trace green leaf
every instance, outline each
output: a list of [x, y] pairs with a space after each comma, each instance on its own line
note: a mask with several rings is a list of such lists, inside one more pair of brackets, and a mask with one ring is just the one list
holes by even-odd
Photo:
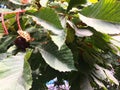
[[[6, 14], [8, 15], [4, 15], [4, 19], [6, 19], [5, 22], [5, 24], [7, 28], [11, 27], [11, 25], [15, 22], [15, 18], [12, 17], [16, 15], [14, 14]], [[4, 9], [0, 8], [0, 13], [12, 12], [12, 10], [8, 9]], [[0, 32], [5, 32], [2, 30], [4, 30], [2, 26], [2, 23], [0, 23]], [[1, 17], [0, 20], [1, 22]]]
[[119, 10], [120, 12], [120, 2], [117, 0], [100, 0], [99, 2], [93, 5], [89, 6], [85, 8], [81, 11], [81, 14], [88, 17], [102, 20], [114, 23], [120, 23], [120, 17], [119, 19], [120, 14]]
[[[12, 18], [8, 19], [9, 17], [9, 15], [6, 15], [8, 16], [4, 18], [8, 20], [6, 20], [5, 19], [5, 24], [7, 28], [8, 29], [12, 27], [12, 26], [15, 22], [15, 18]], [[4, 33], [4, 29], [3, 28], [2, 23], [0, 23], [0, 33]]]
[[118, 80], [114, 77], [112, 72], [106, 69], [104, 69], [104, 71], [106, 75], [110, 81], [111, 82], [117, 84], [115, 85], [119, 85], [119, 84]]
[[29, 59], [33, 51], [33, 49], [27, 49], [26, 52], [25, 58], [23, 59], [28, 60]]
[[101, 20], [96, 19], [89, 17], [87, 17], [83, 15], [79, 15], [80, 19], [89, 26], [92, 27], [96, 30], [103, 33], [110, 34], [119, 34], [120, 32], [120, 24], [119, 24], [108, 22]]
[[[50, 8], [41, 8], [40, 10], [36, 12], [33, 14], [38, 20], [35, 20], [39, 24], [40, 23], [42, 25], [40, 22], [43, 22], [39, 20], [42, 19], [43, 21], [46, 22], [46, 24], [50, 24], [50, 25], [53, 25], [51, 27], [53, 26], [54, 27], [59, 29], [63, 29], [62, 25], [61, 25], [61, 22], [60, 22], [59, 18], [56, 12], [55, 12], [56, 11]], [[34, 20], [34, 19], [33, 20]], [[43, 26], [44, 26], [44, 25]]]
[[75, 37], [75, 31], [72, 29], [71, 29], [67, 30], [66, 44], [67, 43], [72, 43], [74, 41]]
[[86, 29], [77, 29], [75, 34], [77, 35], [75, 36], [82, 37], [92, 36], [93, 34], [90, 30]]
[[102, 67], [98, 65], [95, 65], [95, 68], [98, 70], [96, 70], [93, 72], [92, 72], [97, 78], [101, 80], [105, 80], [108, 79], [110, 83], [111, 82], [117, 84], [115, 85], [119, 85], [119, 84], [118, 80], [114, 77], [112, 71], [109, 70]]
[[62, 32], [58, 35], [50, 35], [52, 39], [52, 40], [58, 47], [59, 50], [65, 42], [66, 38], [66, 33], [63, 31], [64, 32], [60, 31]]
[[58, 49], [54, 43], [50, 42], [49, 41], [46, 45], [42, 46], [42, 49], [41, 47], [40, 52], [42, 56], [48, 65], [49, 65], [53, 68], [57, 70], [65, 72], [66, 71], [76, 70], [75, 66], [74, 65], [73, 56], [71, 50], [65, 45], [62, 46], [60, 50], [58, 50]]
[[68, 12], [71, 8], [72, 10], [72, 7], [79, 6], [77, 5], [83, 4], [87, 2], [87, 0], [70, 0], [69, 3], [69, 5], [67, 9]]
[[[94, 65], [95, 67], [95, 71], [92, 72], [97, 78], [101, 80], [105, 80], [107, 77], [104, 71], [103, 70], [104, 68], [96, 64]], [[97, 70], [96, 71], [96, 69], [97, 69]]]
[[[111, 43], [117, 46], [118, 47], [120, 47], [120, 36], [116, 35], [118, 36], [112, 36]], [[118, 50], [118, 52], [119, 52], [119, 51]], [[118, 54], [119, 56], [119, 53]]]
[[[23, 74], [24, 82], [25, 84], [21, 86], [24, 86], [25, 90], [30, 90], [30, 89], [32, 86], [32, 77], [31, 72], [32, 74], [31, 68], [29, 64], [25, 59], [24, 62], [24, 68], [23, 66], [24, 69]], [[23, 88], [23, 90], [24, 90], [24, 89]]]
[[78, 29], [75, 25], [75, 24], [68, 20], [67, 22], [70, 26], [71, 28], [75, 30], [75, 35], [79, 37], [81, 37], [90, 36], [94, 34], [89, 30], [87, 29]]
[[6, 52], [7, 48], [8, 50], [8, 46], [10, 46], [14, 41], [16, 36], [11, 36], [7, 35], [9, 36], [5, 36], [0, 39], [0, 53]]
[[91, 31], [94, 33], [92, 37], [91, 35], [91, 42], [89, 43], [91, 43], [96, 47], [104, 51], [108, 51], [106, 52], [111, 51], [112, 51], [112, 48], [110, 46], [110, 36], [109, 36], [106, 34], [101, 33], [94, 30]]
[[105, 90], [107, 90], [107, 89], [103, 83], [99, 80], [94, 77], [93, 76], [94, 81], [101, 87]]
[[41, 8], [40, 10], [36, 12], [32, 15], [30, 16], [32, 17], [35, 22], [36, 20], [36, 23], [42, 26], [46, 29], [52, 32], [52, 34], [50, 34], [51, 37], [53, 41], [59, 48], [59, 50], [64, 43], [66, 38], [66, 33], [62, 26], [61, 21], [60, 22], [59, 18], [57, 14], [53, 9], [49, 8]]
[[32, 82], [31, 73], [29, 65], [26, 61], [24, 63], [24, 54], [22, 53], [20, 53], [15, 56], [10, 56], [6, 58], [3, 58], [0, 63], [0, 89], [3, 90], [29, 90], [31, 87]]

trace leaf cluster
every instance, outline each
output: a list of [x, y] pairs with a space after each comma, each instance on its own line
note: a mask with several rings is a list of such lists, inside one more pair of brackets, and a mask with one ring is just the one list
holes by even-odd
[[[119, 52], [120, 46], [113, 42], [119, 43], [119, 41], [112, 38], [115, 35], [119, 35], [120, 31], [119, 23], [120, 19], [119, 16], [119, 12], [120, 2], [116, 0], [100, 0], [95, 3], [85, 0], [29, 0], [25, 3], [21, 2], [25, 0], [5, 0], [0, 3], [6, 5], [6, 8], [0, 8], [0, 13], [13, 12], [20, 9], [27, 11], [20, 14], [20, 25], [24, 32], [28, 32], [33, 39], [32, 41], [28, 42], [29, 46], [23, 51], [15, 44], [15, 40], [19, 37], [18, 30], [18, 25], [16, 19], [16, 14], [14, 13], [10, 14], [6, 14], [4, 18], [6, 26], [10, 35], [4, 35], [4, 29], [2, 26], [2, 21], [0, 24], [0, 32], [2, 35], [0, 38], [0, 90], [32, 90], [47, 90], [46, 83], [53, 79], [57, 77], [58, 81], [54, 83], [54, 88], [57, 84], [59, 86], [63, 84], [65, 79], [69, 82], [70, 90], [109, 90], [109, 88], [116, 90], [119, 86], [119, 78], [120, 80], [119, 73], [120, 75], [119, 68], [119, 57], [120, 59]], [[21, 47], [25, 47], [23, 43], [27, 43], [25, 42], [18, 41], [20, 46]], [[6, 88], [5, 83], [8, 83]], [[9, 82], [6, 80], [9, 79]]]

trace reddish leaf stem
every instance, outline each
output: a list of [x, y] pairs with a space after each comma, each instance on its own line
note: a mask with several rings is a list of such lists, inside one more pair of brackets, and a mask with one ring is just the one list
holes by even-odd
[[7, 12], [3, 12], [3, 14], [11, 14], [22, 13], [26, 11], [27, 10], [17, 10], [19, 11], [15, 11]]
[[18, 26], [18, 30], [22, 30], [21, 25], [20, 27], [19, 14], [25, 12], [25, 10], [19, 10], [17, 11], [5, 12], [1, 13], [1, 16], [2, 26], [4, 30], [5, 35], [8, 35], [9, 33], [5, 24], [4, 17], [4, 15], [9, 14], [16, 14], [16, 18]]
[[2, 12], [1, 17], [2, 24], [4, 31], [5, 35], [8, 35], [9, 34], [6, 26], [4, 20], [4, 14]]
[[16, 15], [16, 19], [18, 27], [18, 30], [22, 30], [20, 23], [20, 22], [19, 18], [20, 20], [19, 14], [20, 16], [20, 12], [17, 12]]

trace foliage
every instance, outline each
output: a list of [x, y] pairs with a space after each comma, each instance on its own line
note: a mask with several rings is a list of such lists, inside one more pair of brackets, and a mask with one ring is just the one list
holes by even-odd
[[120, 72], [119, 68], [120, 64], [119, 57], [120, 59], [119, 51], [120, 47], [119, 46], [119, 40], [116, 40], [114, 36], [119, 35], [120, 31], [119, 28], [120, 20], [119, 16], [120, 2], [117, 0], [56, 0], [1, 0], [1, 6], [0, 11], [1, 15], [0, 32], [0, 68], [0, 90], [48, 90], [46, 83], [53, 79], [57, 76], [57, 80], [55, 83], [55, 87], [64, 84], [64, 80], [68, 80], [70, 87], [69, 85], [70, 90], [115, 90], [119, 89]]

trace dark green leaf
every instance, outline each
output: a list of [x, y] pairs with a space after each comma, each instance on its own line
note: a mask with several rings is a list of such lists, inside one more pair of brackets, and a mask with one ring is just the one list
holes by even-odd
[[68, 12], [71, 8], [72, 10], [72, 7], [79, 6], [77, 5], [83, 4], [87, 2], [87, 0], [70, 0], [69, 3], [69, 5], [67, 9]]
[[85, 16], [92, 18], [98, 19], [110, 22], [115, 23], [120, 23], [120, 17], [119, 19], [120, 14], [119, 10], [120, 12], [120, 2], [117, 0], [100, 0], [99, 2], [93, 5], [87, 7], [82, 10], [81, 13], [82, 14]]
[[35, 22], [36, 20], [36, 23], [42, 26], [46, 29], [47, 29], [53, 33], [51, 34], [50, 35], [53, 41], [59, 48], [59, 50], [64, 43], [66, 38], [66, 33], [62, 26], [62, 25], [57, 14], [53, 9], [49, 8], [41, 8], [41, 9], [33, 14], [35, 16], [30, 16], [32, 17]]
[[95, 82], [96, 83], [105, 90], [107, 90], [107, 89], [103, 83], [99, 80], [94, 77], [93, 78]]
[[[52, 26], [54, 26], [55, 28], [58, 28], [58, 29], [63, 29], [62, 25], [61, 25], [61, 22], [60, 22], [59, 18], [56, 12], [53, 9], [50, 8], [41, 8], [40, 10], [34, 13], [33, 15], [36, 16], [33, 18], [38, 24], [41, 24], [43, 27], [44, 25], [42, 25], [42, 24], [45, 24], [46, 23], [46, 25], [48, 24], [51, 24], [48, 26], [53, 25], [51, 26], [52, 29]], [[34, 19], [36, 17], [36, 19]], [[43, 21], [45, 21], [43, 22]], [[43, 23], [41, 24], [41, 23]], [[48, 27], [46, 26], [46, 27]]]
[[5, 36], [1, 38], [0, 43], [0, 53], [5, 52], [6, 52], [7, 48], [8, 50], [8, 46], [10, 46], [14, 41], [16, 36]]
[[42, 56], [48, 65], [49, 65], [53, 68], [57, 70], [65, 72], [66, 71], [76, 70], [75, 66], [74, 65], [73, 56], [71, 50], [65, 45], [62, 46], [60, 50], [58, 50], [58, 49], [54, 43], [50, 42], [48, 43], [41, 48], [40, 51]]

